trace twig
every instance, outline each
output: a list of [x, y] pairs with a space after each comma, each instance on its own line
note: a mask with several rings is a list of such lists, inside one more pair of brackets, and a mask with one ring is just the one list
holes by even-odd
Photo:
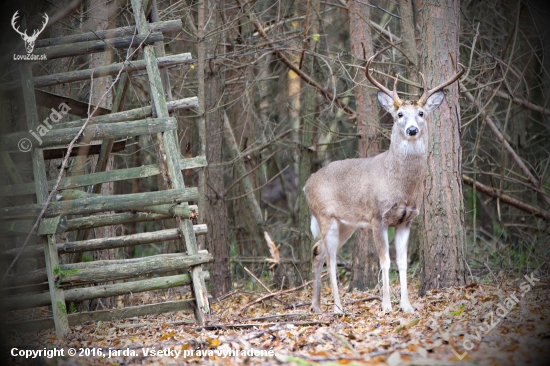
[[382, 301], [380, 297], [376, 296], [371, 296], [371, 297], [360, 299], [345, 303], [347, 304], [345, 305], [352, 305], [357, 303], [370, 301], [377, 300]]
[[271, 294], [272, 292], [267, 286], [262, 283], [262, 281], [257, 278], [247, 267], [243, 267], [246, 272], [254, 279], [267, 291]]
[[550, 212], [541, 209], [523, 202], [517, 199], [507, 195], [501, 192], [495, 188], [489, 187], [477, 181], [475, 181], [471, 178], [463, 174], [462, 179], [464, 183], [470, 186], [475, 187], [476, 190], [481, 192], [494, 198], [498, 198], [502, 202], [538, 217], [540, 217], [550, 222]]
[[344, 346], [352, 352], [355, 357], [360, 357], [360, 355], [357, 351], [350, 343], [350, 342], [341, 335], [337, 333], [330, 330], [328, 330], [328, 333], [333, 337], [340, 341]]
[[[230, 190], [243, 179], [248, 176], [269, 161], [275, 154], [279, 153], [282, 149], [282, 148], [275, 151], [271, 154], [259, 164], [251, 170], [249, 171], [244, 175], [233, 181], [231, 185], [226, 189], [223, 195], [225, 197]], [[238, 158], [242, 158], [242, 155]]]
[[[531, 183], [534, 188], [542, 189], [540, 181], [535, 178], [529, 169], [523, 161], [508, 142], [504, 136], [499, 130], [496, 125], [481, 106], [472, 94], [466, 90], [466, 87], [462, 84], [460, 84], [461, 91], [472, 104], [477, 108], [481, 115], [484, 120], [490, 128], [495, 136], [504, 146], [504, 147], [518, 165], [528, 179]], [[550, 197], [542, 195], [543, 200], [548, 204], [550, 204]]]
[[249, 303], [240, 309], [238, 310], [237, 314], [242, 315], [243, 312], [251, 306], [255, 304], [263, 301], [272, 297], [296, 291], [308, 286], [312, 283], [313, 283], [313, 279], [309, 281], [304, 284], [294, 288], [282, 291], [283, 290], [281, 290], [277, 292], [268, 294], [257, 299]]
[[250, 328], [259, 327], [274, 326], [291, 324], [297, 326], [325, 325], [329, 325], [331, 323], [327, 321], [306, 321], [302, 322], [285, 322], [277, 323], [279, 322], [259, 323], [235, 324], [214, 324], [191, 328], [194, 330], [211, 330], [234, 329]]
[[285, 310], [291, 309], [295, 309], [301, 307], [303, 307], [311, 305], [311, 302], [303, 302], [305, 303], [295, 304], [291, 304], [284, 307], [282, 308]]
[[258, 32], [268, 43], [273, 48], [276, 55], [284, 64], [298, 75], [304, 82], [318, 90], [318, 92], [330, 101], [334, 101], [337, 107], [343, 110], [354, 117], [356, 114], [354, 110], [344, 104], [330, 92], [326, 90], [308, 75], [300, 69], [281, 51], [277, 49], [277, 44], [268, 37], [262, 24], [249, 9], [245, 9], [245, 5], [239, 0], [235, 0], [244, 13], [248, 13], [248, 17]]
[[[288, 167], [288, 166], [284, 168], [280, 172], [275, 175], [264, 184], [260, 186], [249, 192], [243, 194], [239, 196], [228, 198], [224, 199], [227, 201], [230, 201], [239, 199], [244, 197], [261, 189], [266, 186], [274, 180], [284, 172]], [[263, 165], [259, 164], [258, 166], [260, 167]]]
[[301, 313], [295, 313], [283, 314], [271, 315], [259, 317], [251, 318], [247, 320], [251, 321], [255, 321], [271, 319], [276, 318], [292, 317], [297, 316], [310, 316], [314, 315], [314, 314], [307, 312], [303, 312]]

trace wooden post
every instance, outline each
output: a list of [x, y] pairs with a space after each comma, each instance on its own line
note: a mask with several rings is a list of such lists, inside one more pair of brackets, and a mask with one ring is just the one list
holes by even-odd
[[[160, 73], [154, 51], [154, 46], [144, 46], [144, 56], [146, 63], [146, 67], [151, 87], [151, 94], [153, 98], [153, 106], [156, 112], [157, 118], [169, 117], [168, 109]], [[167, 131], [162, 134], [165, 150], [168, 172], [168, 176], [173, 189], [181, 189], [185, 186], [181, 172], [180, 161], [179, 157], [180, 151], [177, 145], [176, 131]], [[209, 311], [209, 306], [204, 279], [201, 266], [197, 266], [192, 269], [191, 273], [196, 304], [195, 316], [200, 324], [204, 324], [207, 319]], [[194, 255], [198, 253], [195, 236], [193, 230], [193, 225], [189, 219], [181, 220], [180, 228], [185, 239], [185, 244], [189, 255]], [[138, 34], [145, 35], [150, 31], [146, 20], [142, 0], [131, 0], [134, 16], [138, 30]]]
[[[48, 234], [43, 237], [46, 268], [54, 322], [56, 330], [56, 334], [59, 339], [64, 339], [70, 332], [63, 290], [56, 286], [55, 275], [54, 271], [59, 267], [59, 260], [54, 235]], [[34, 131], [39, 124], [39, 121], [32, 79], [31, 63], [26, 63], [21, 66], [21, 76], [25, 108], [26, 113], [27, 127]], [[40, 204], [46, 201], [49, 194], [46, 175], [44, 160], [41, 149], [35, 148], [32, 152], [33, 169], [37, 201]], [[59, 217], [55, 218], [43, 219], [43, 223], [49, 220], [59, 220]]]

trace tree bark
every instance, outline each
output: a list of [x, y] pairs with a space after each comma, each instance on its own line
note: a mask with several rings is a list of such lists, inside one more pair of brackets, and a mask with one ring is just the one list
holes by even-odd
[[[363, 158], [374, 156], [379, 153], [378, 132], [378, 113], [373, 112], [378, 110], [376, 99], [376, 89], [368, 88], [365, 76], [361, 71], [357, 71], [354, 79], [357, 84], [355, 97], [356, 101], [356, 126], [359, 137], [358, 142], [358, 157]], [[379, 261], [374, 244], [371, 229], [357, 230], [353, 252], [351, 278], [349, 290], [355, 289], [362, 290], [375, 287], [378, 282]], [[367, 22], [370, 21], [370, 8], [352, 0], [349, 4], [349, 17], [350, 43], [352, 55], [358, 63], [374, 54], [372, 42], [371, 28]], [[366, 55], [363, 54], [363, 45], [365, 50]]]
[[[304, 187], [305, 183], [310, 176], [314, 155], [314, 149], [311, 148], [314, 144], [316, 112], [317, 103], [316, 102], [317, 91], [311, 86], [302, 81], [303, 94], [300, 111], [301, 115], [300, 128], [300, 149], [298, 178], [299, 184], [299, 192]], [[297, 217], [298, 221], [299, 235], [296, 249], [299, 262], [298, 267], [299, 273], [303, 280], [311, 278], [311, 241], [307, 234], [310, 229], [310, 214], [308, 205], [304, 194], [298, 194], [298, 213]], [[306, 24], [307, 34], [303, 45], [304, 49], [300, 63], [303, 71], [315, 80], [315, 58], [312, 54], [315, 52], [318, 41], [313, 36], [318, 33], [319, 25], [319, 16], [320, 5], [319, 0], [309, 0], [305, 10], [306, 14]]]
[[[416, 82], [419, 80], [418, 67], [419, 66], [415, 32], [416, 26], [416, 19], [414, 11], [414, 0], [399, 0], [401, 20], [401, 34], [403, 42], [402, 49], [407, 60], [407, 76], [409, 80]], [[421, 220], [417, 219], [412, 222], [409, 239], [408, 248], [408, 257], [411, 263], [418, 259], [419, 246], [422, 239], [421, 232], [424, 231]], [[405, 92], [411, 92], [411, 87], [402, 83]], [[417, 89], [415, 87], [413, 91]]]
[[[103, 30], [111, 28], [113, 20], [113, 5], [110, 1], [102, 0], [90, 0], [89, 4], [90, 12], [90, 17], [96, 22], [95, 27], [96, 30]], [[101, 99], [112, 83], [112, 77], [94, 79], [93, 90], [90, 91], [92, 95], [90, 102], [95, 105], [110, 109], [112, 105], [112, 92], [110, 92]], [[90, 68], [92, 68], [112, 63], [112, 51], [108, 49], [106, 52], [91, 54]], [[116, 249], [104, 249], [93, 253], [93, 260], [116, 259]], [[115, 229], [111, 226], [102, 227], [94, 229], [95, 238], [108, 238], [116, 236]], [[116, 297], [110, 297], [103, 300], [91, 300], [89, 306], [90, 310], [94, 310], [98, 308], [98, 302], [103, 301], [105, 307], [115, 307], [116, 301]], [[101, 194], [106, 195], [114, 195], [114, 186], [112, 182], [107, 182], [101, 185]], [[109, 171], [113, 169], [113, 156], [110, 156], [107, 161], [105, 171]], [[94, 156], [91, 161], [95, 172], [98, 158]]]
[[[224, 199], [223, 151], [223, 111], [219, 106], [219, 102], [222, 97], [222, 77], [219, 64], [212, 63], [204, 69], [205, 85], [205, 126], [208, 137], [206, 141], [206, 157], [209, 164], [205, 172], [205, 181], [204, 218], [208, 228], [207, 238], [208, 252], [212, 254], [214, 261], [212, 267], [212, 297], [217, 298], [228, 292], [231, 288], [229, 249], [229, 236], [227, 205]], [[221, 42], [222, 34], [218, 29], [221, 24], [219, 2], [214, 0], [206, 0], [205, 5], [205, 32], [205, 58], [214, 57], [218, 54], [218, 46]]]
[[[425, 185], [423, 223], [425, 228], [420, 248], [420, 255], [422, 271], [419, 293], [422, 297], [427, 290], [465, 284], [465, 239], [463, 194], [462, 194], [460, 116], [458, 97], [458, 83], [453, 83], [449, 88], [449, 92], [440, 108], [434, 111], [428, 123], [429, 143], [428, 167]], [[455, 74], [458, 66], [459, 30], [459, 0], [441, 0], [437, 4], [425, 2], [423, 6], [422, 43], [424, 47], [421, 62], [429, 86], [433, 87]]]

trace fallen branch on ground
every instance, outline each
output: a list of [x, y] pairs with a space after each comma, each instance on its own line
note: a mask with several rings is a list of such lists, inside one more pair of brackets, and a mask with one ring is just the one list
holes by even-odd
[[[286, 290], [281, 290], [277, 292], [268, 294], [257, 299], [249, 303], [240, 309], [239, 309], [237, 313], [238, 315], [242, 315], [243, 312], [251, 306], [255, 304], [276, 296], [296, 291], [305, 287], [306, 287], [312, 283], [313, 283], [313, 279], [304, 284], [294, 288]], [[323, 278], [326, 274], [326, 273], [322, 276]]]

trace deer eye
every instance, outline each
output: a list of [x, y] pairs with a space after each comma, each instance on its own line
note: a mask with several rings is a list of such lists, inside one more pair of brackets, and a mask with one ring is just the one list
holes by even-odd
[[401, 112], [399, 112], [398, 115], [399, 118], [403, 117], [403, 113]]
[[418, 115], [421, 117], [425, 116], [424, 115], [423, 111], [419, 111]]

